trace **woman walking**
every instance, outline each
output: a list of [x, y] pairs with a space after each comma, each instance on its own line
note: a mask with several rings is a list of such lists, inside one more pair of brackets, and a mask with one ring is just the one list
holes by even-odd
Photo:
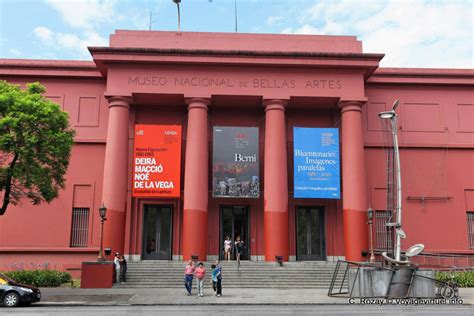
[[244, 241], [241, 240], [240, 236], [237, 236], [236, 239], [235, 244], [236, 258], [238, 266], [239, 270], [240, 268], [240, 259], [244, 242]]
[[228, 235], [225, 237], [224, 244], [224, 260], [230, 261], [231, 252], [232, 244], [232, 243], [229, 236]]
[[206, 272], [202, 262], [199, 262], [198, 266], [195, 271], [196, 276], [197, 280], [197, 286], [198, 292], [197, 296], [199, 297], [203, 297], [203, 291], [204, 279]]
[[189, 296], [191, 295], [192, 287], [193, 275], [195, 271], [195, 268], [192, 260], [189, 260], [188, 264], [187, 266], [186, 264], [184, 277], [185, 287], [188, 293], [188, 297]]

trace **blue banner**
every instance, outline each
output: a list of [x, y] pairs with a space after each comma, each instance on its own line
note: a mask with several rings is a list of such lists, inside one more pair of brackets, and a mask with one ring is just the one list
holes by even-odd
[[294, 127], [294, 198], [321, 198], [340, 199], [340, 166], [339, 143], [339, 132], [337, 128], [304, 128]]

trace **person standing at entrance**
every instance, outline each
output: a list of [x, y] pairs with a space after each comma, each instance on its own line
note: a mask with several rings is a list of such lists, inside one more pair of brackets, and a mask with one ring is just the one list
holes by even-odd
[[196, 276], [197, 280], [197, 286], [198, 292], [197, 296], [199, 297], [203, 297], [203, 289], [205, 273], [206, 273], [205, 269], [202, 262], [199, 262], [198, 266], [195, 271]]
[[216, 262], [215, 274], [217, 282], [216, 288], [217, 288], [216, 296], [219, 297], [222, 295], [222, 269], [218, 260]]
[[228, 235], [225, 237], [224, 244], [224, 260], [230, 261], [231, 252], [232, 244], [232, 243], [229, 236]]
[[240, 236], [238, 236], [236, 237], [235, 246], [236, 258], [238, 265], [239, 269], [240, 267], [240, 259], [244, 242], [245, 241], [241, 240]]
[[186, 265], [185, 269], [185, 273], [184, 277], [185, 287], [188, 293], [188, 297], [189, 296], [191, 295], [192, 287], [193, 275], [195, 271], [195, 269], [194, 264], [192, 260], [189, 260], [188, 265]]
[[116, 252], [115, 255], [114, 259], [115, 275], [115, 282], [118, 283], [120, 282], [120, 270], [121, 272], [120, 265], [120, 256], [118, 252]]
[[120, 261], [120, 282], [126, 282], [127, 263], [127, 261], [123, 255], [122, 254]]

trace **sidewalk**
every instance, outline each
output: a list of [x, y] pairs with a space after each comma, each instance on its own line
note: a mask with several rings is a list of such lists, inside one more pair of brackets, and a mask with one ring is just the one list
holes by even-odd
[[[50, 288], [41, 288], [43, 298], [37, 305], [88, 305], [213, 305], [218, 304], [230, 305], [234, 304], [241, 305], [314, 305], [349, 304], [349, 298], [336, 298], [327, 296], [327, 290], [321, 289], [249, 289], [223, 288], [223, 297], [215, 297], [210, 289], [204, 291], [205, 297], [187, 296], [183, 285], [183, 289], [132, 288], [92, 289]], [[464, 288], [459, 291], [464, 304], [474, 305], [474, 288]]]

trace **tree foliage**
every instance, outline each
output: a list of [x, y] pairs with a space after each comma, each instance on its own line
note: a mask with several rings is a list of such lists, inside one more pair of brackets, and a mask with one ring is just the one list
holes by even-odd
[[34, 206], [44, 201], [49, 203], [58, 196], [59, 189], [64, 188], [65, 184], [65, 175], [69, 162], [75, 132], [69, 128], [69, 121], [68, 114], [60, 109], [58, 105], [42, 96], [46, 89], [38, 82], [27, 84], [25, 90], [20, 89], [20, 86], [11, 84], [5, 81], [0, 81], [0, 191], [3, 195], [3, 202], [1, 201], [0, 215], [4, 214], [9, 204], [17, 205], [22, 198], [28, 198]]

